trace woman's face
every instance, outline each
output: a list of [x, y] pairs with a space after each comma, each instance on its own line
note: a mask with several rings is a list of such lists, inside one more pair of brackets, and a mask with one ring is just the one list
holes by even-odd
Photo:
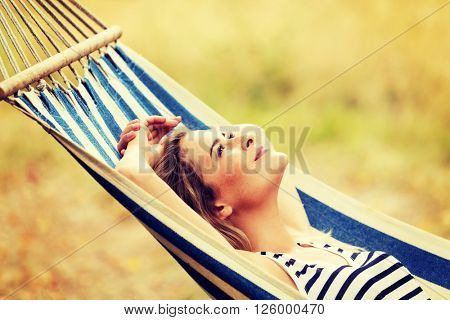
[[187, 158], [195, 163], [196, 167], [200, 170], [206, 183], [212, 186], [217, 193], [220, 200], [236, 209], [259, 204], [267, 197], [277, 193], [283, 174], [288, 162], [285, 154], [275, 151], [261, 128], [253, 125], [239, 125], [235, 126], [217, 127], [208, 130], [191, 131], [182, 139], [181, 144]]

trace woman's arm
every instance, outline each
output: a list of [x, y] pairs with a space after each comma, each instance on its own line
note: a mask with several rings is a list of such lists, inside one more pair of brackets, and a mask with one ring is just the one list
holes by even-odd
[[149, 163], [154, 156], [155, 151], [152, 146], [148, 141], [148, 130], [146, 126], [141, 126], [140, 131], [131, 131], [125, 134], [126, 138], [121, 140], [129, 140], [128, 144], [125, 151], [121, 151], [123, 157], [116, 166], [117, 171], [129, 179], [170, 208], [216, 239], [222, 244], [228, 247], [233, 248], [225, 238], [212, 226], [193, 210], [154, 172]]

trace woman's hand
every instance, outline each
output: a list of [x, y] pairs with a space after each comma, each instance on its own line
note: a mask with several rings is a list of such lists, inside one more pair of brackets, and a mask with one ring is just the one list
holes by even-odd
[[151, 116], [142, 121], [137, 119], [130, 122], [127, 125], [120, 136], [120, 139], [118, 143], [117, 149], [123, 157], [129, 144], [138, 144], [138, 140], [144, 137], [145, 141], [140, 145], [145, 148], [149, 147], [148, 154], [148, 161], [151, 167], [158, 155], [162, 150], [162, 146], [163, 138], [167, 133], [181, 122], [181, 117]]
[[171, 117], [155, 116], [151, 116], [143, 121], [144, 125], [149, 129], [148, 137], [148, 141], [152, 144], [157, 144], [161, 143], [162, 138], [171, 130], [181, 122], [181, 116]]
[[137, 132], [139, 131], [141, 127], [141, 122], [137, 119], [135, 119], [128, 123], [121, 133], [119, 141], [117, 145], [117, 149], [122, 156], [123, 156], [128, 145], [128, 143], [132, 141], [137, 136]]

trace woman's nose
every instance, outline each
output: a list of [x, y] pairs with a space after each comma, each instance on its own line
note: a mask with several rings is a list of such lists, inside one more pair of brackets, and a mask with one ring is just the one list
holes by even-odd
[[244, 151], [248, 150], [251, 145], [254, 144], [254, 137], [250, 135], [244, 135], [246, 136], [242, 136], [241, 142], [241, 146]]
[[255, 141], [253, 137], [249, 136], [239, 135], [237, 135], [227, 141], [228, 147], [235, 148], [235, 147], [240, 148], [245, 151], [251, 146], [254, 142]]
[[252, 135], [236, 135], [236, 136], [232, 138], [229, 140], [229, 144], [233, 146], [234, 147], [239, 147], [243, 149], [245, 151], [253, 144], [254, 144], [255, 139], [254, 138]]

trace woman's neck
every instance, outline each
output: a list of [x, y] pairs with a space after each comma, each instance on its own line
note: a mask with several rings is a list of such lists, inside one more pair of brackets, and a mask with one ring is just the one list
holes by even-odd
[[276, 252], [288, 252], [292, 250], [295, 245], [295, 240], [289, 233], [278, 211], [277, 196], [267, 197], [267, 200], [256, 207], [249, 209], [248, 208], [241, 214], [235, 215], [232, 223], [243, 231], [247, 236], [252, 246], [252, 251], [255, 252], [263, 251]]

